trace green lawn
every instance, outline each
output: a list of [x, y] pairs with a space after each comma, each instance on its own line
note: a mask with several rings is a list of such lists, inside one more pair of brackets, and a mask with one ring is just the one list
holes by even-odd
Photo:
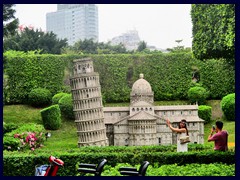
[[[58, 130], [53, 130], [49, 131], [52, 135], [45, 142], [46, 147], [51, 150], [70, 150], [77, 147], [78, 139], [76, 131], [75, 122], [63, 119], [61, 128]], [[16, 124], [33, 123], [42, 124], [41, 116], [40, 112], [41, 108], [34, 108], [30, 106], [24, 105], [5, 105], [3, 108], [3, 118], [5, 123], [12, 123]], [[235, 143], [235, 122], [227, 121], [222, 118], [222, 113], [220, 109], [220, 104], [219, 106], [220, 101], [214, 100], [216, 101], [207, 101], [207, 105], [212, 106], [212, 121], [204, 126], [204, 144], [213, 144], [213, 142], [207, 142], [207, 138], [210, 132], [210, 129], [214, 123], [214, 121], [218, 119], [224, 121], [224, 127], [229, 133], [229, 142]], [[170, 105], [183, 104], [187, 104], [187, 101], [159, 101], [154, 103], [157, 105]], [[128, 106], [130, 103], [121, 103], [115, 104], [111, 103], [104, 106]]]

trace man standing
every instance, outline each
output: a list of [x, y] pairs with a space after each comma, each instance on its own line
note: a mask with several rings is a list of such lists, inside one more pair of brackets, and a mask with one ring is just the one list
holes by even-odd
[[[208, 138], [208, 142], [213, 141], [214, 141], [214, 150], [225, 151], [229, 150], [228, 149], [228, 132], [224, 130], [222, 130], [223, 126], [223, 122], [219, 121], [216, 121], [216, 128], [213, 127], [211, 130], [211, 133]], [[217, 133], [213, 135], [214, 132], [215, 132]]]

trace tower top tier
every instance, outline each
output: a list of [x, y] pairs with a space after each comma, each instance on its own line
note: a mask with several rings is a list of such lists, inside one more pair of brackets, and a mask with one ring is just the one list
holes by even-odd
[[86, 58], [82, 59], [78, 59], [73, 61], [74, 65], [74, 76], [80, 74], [85, 74], [94, 72], [93, 61], [91, 58]]

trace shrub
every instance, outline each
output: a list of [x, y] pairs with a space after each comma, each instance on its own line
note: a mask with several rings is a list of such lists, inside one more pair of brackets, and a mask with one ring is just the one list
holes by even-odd
[[3, 139], [3, 148], [4, 150], [13, 151], [17, 150], [20, 145], [19, 139], [18, 141], [15, 137], [14, 139], [14, 136], [4, 136]]
[[74, 120], [74, 116], [73, 107], [72, 95], [70, 94], [63, 96], [59, 101], [59, 106], [62, 114], [65, 118], [69, 119]]
[[62, 86], [61, 91], [65, 93], [71, 93], [71, 89], [70, 85], [64, 85], [66, 86]]
[[[45, 131], [43, 126], [38, 124], [31, 123], [27, 123], [8, 133], [4, 134], [3, 141], [3, 146], [4, 150], [9, 150], [11, 151], [18, 150], [22, 149], [20, 150], [30, 149], [34, 146], [35, 148], [40, 147], [40, 143], [41, 145], [43, 140], [41, 137], [43, 133], [44, 134]], [[26, 142], [26, 139], [28, 135], [31, 135], [28, 133], [33, 133], [39, 137], [38, 139], [35, 139], [35, 143], [32, 144], [32, 141], [31, 144], [30, 144], [29, 140], [27, 144]], [[32, 150], [34, 150], [33, 148]], [[17, 138], [19, 139], [16, 139]]]
[[208, 95], [208, 93], [205, 88], [198, 86], [197, 86], [190, 88], [188, 91], [188, 99], [189, 99], [191, 103], [196, 103], [196, 101], [199, 105], [204, 104], [205, 104], [205, 100], [207, 99]]
[[20, 147], [19, 145], [18, 150], [25, 151], [25, 150], [29, 150], [29, 148], [32, 152], [33, 151], [38, 148], [41, 148], [43, 146], [44, 138], [42, 137], [43, 133], [41, 132], [37, 133], [33, 132], [26, 132], [28, 133], [16, 134], [15, 133], [14, 138], [19, 138], [20, 142]]
[[205, 124], [206, 123], [210, 122], [212, 114], [212, 107], [210, 106], [204, 105], [200, 105], [198, 108], [198, 114], [201, 119], [205, 120]]
[[3, 122], [3, 134], [10, 132], [18, 128], [18, 125], [17, 125], [13, 123], [7, 123]]
[[52, 97], [52, 104], [58, 104], [59, 100], [64, 96], [68, 94], [68, 93], [61, 92], [56, 94]]
[[223, 97], [220, 103], [220, 105], [226, 119], [230, 121], [235, 121], [235, 93], [231, 93], [233, 94], [229, 94]]
[[53, 105], [44, 109], [40, 111], [42, 117], [43, 123], [45, 129], [54, 130], [56, 130], [60, 128], [61, 124], [61, 113], [58, 103], [57, 105]]
[[38, 88], [31, 90], [31, 91], [28, 96], [28, 101], [30, 105], [36, 107], [40, 107], [45, 106], [51, 104], [52, 95], [50, 91], [48, 89], [42, 88]]

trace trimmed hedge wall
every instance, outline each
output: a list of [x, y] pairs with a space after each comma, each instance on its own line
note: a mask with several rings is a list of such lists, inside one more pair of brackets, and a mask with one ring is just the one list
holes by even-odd
[[5, 103], [10, 103], [16, 104], [18, 103], [23, 104], [27, 104], [28, 95], [32, 89], [39, 88], [44, 88], [49, 90], [53, 95], [60, 91], [63, 85], [64, 71], [67, 65], [67, 61], [65, 61], [64, 56], [44, 54], [42, 55], [27, 54], [22, 52], [11, 51], [4, 53], [4, 58], [6, 61], [4, 72], [5, 71], [7, 76], [5, 80], [7, 84], [4, 88], [5, 94], [4, 92], [4, 97]]
[[[76, 176], [77, 172], [76, 163], [86, 163], [97, 164], [102, 158], [106, 158], [108, 160], [107, 164], [113, 167], [118, 163], [128, 163], [132, 165], [141, 164], [144, 160], [148, 160], [151, 164], [158, 163], [160, 166], [166, 164], [175, 164], [181, 165], [195, 163], [204, 164], [215, 163], [219, 162], [229, 164], [235, 164], [235, 152], [219, 152], [211, 150], [212, 151], [201, 151], [181, 153], [175, 152], [150, 152], [136, 153], [127, 151], [123, 153], [115, 152], [110, 153], [108, 152], [88, 153], [90, 152], [76, 152], [56, 154], [56, 152], [54, 156], [59, 158], [64, 161], [64, 168], [60, 168], [58, 172], [58, 176]], [[15, 154], [4, 155], [3, 160], [4, 169], [3, 176], [34, 176], [34, 166], [39, 165], [48, 164], [49, 155], [43, 154], [33, 155], [26, 155], [28, 154], [20, 155], [15, 153]]]
[[143, 73], [146, 80], [151, 84], [154, 95], [155, 101], [164, 100], [187, 100], [187, 94], [188, 90], [191, 86], [192, 80], [193, 67], [197, 67], [200, 74], [200, 81], [203, 87], [209, 91], [209, 99], [221, 99], [222, 97], [235, 91], [235, 71], [233, 67], [229, 65], [226, 59], [210, 60], [204, 62], [193, 58], [191, 53], [180, 53], [142, 54], [86, 55], [28, 55], [26, 54], [5, 52], [4, 56], [6, 63], [6, 78], [4, 84], [4, 98], [5, 103], [24, 103], [28, 93], [34, 88], [41, 87], [49, 89], [53, 95], [61, 91], [65, 87], [63, 82], [67, 82], [72, 73], [73, 59], [80, 59], [84, 57], [92, 57], [94, 60], [94, 70], [99, 73], [102, 94], [105, 99], [102, 100], [105, 102], [129, 102], [131, 89], [134, 82], [139, 78], [139, 74]]

